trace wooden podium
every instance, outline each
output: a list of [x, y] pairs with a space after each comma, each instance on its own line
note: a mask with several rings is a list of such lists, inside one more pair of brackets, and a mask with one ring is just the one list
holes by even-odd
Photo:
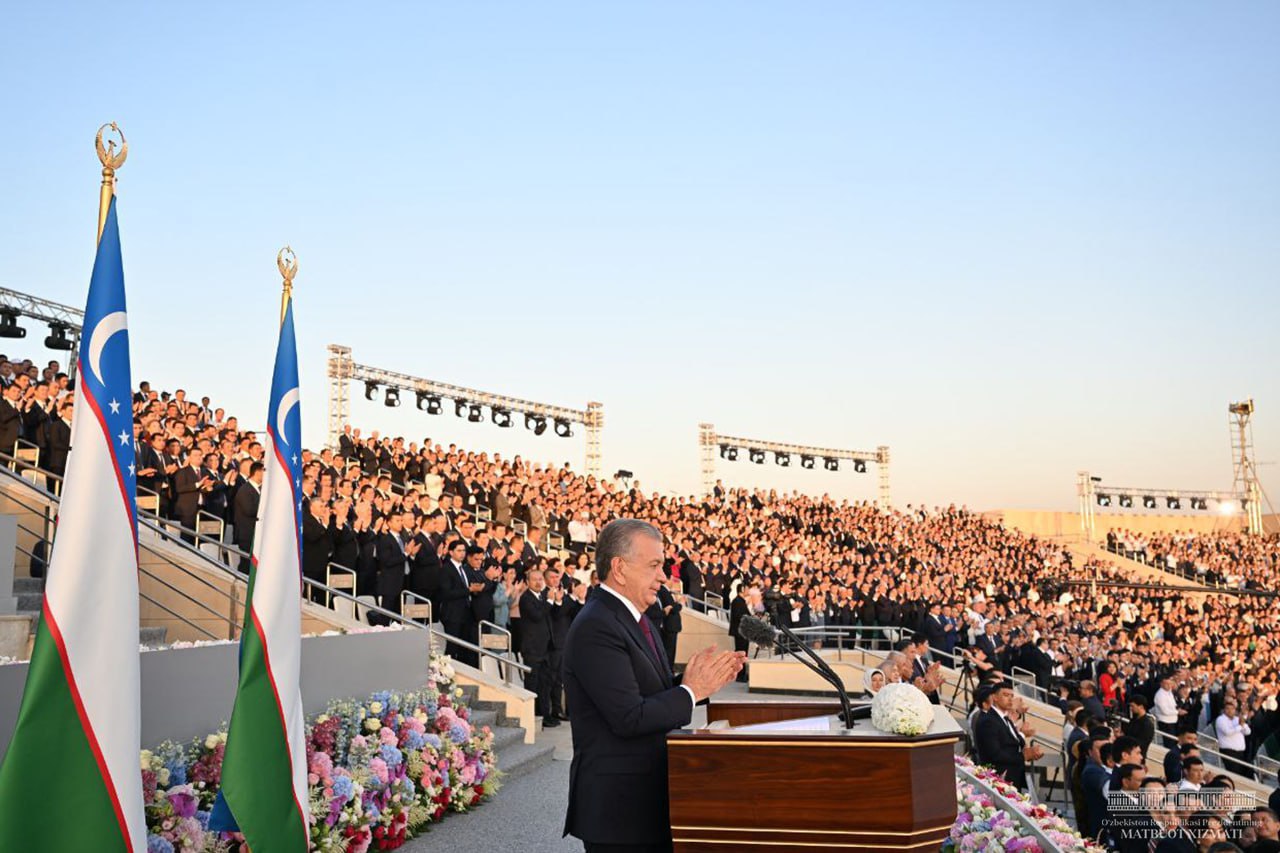
[[834, 701], [777, 697], [747, 697], [731, 701], [711, 700], [707, 714], [708, 724], [733, 727], [676, 732], [668, 735], [670, 814], [676, 851], [884, 851], [891, 850], [935, 853], [953, 825], [957, 812], [953, 755], [962, 731], [945, 709], [938, 709], [933, 727], [924, 736], [906, 737], [882, 733], [865, 720], [845, 732], [834, 716], [840, 706]]

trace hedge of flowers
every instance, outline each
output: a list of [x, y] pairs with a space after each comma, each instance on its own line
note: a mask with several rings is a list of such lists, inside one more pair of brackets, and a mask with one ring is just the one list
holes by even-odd
[[1058, 850], [1070, 853], [1081, 851], [1102, 853], [1106, 849], [1081, 837], [1060, 815], [1043, 805], [1033, 803], [1020, 791], [989, 767], [975, 765], [966, 758], [957, 756], [955, 760], [957, 767], [968, 771], [999, 793], [1004, 802], [1000, 802], [958, 774], [956, 778], [958, 816], [942, 849], [943, 853], [962, 851], [1049, 853], [1037, 838], [1029, 834], [1023, 823], [1008, 812], [1010, 807], [1039, 828]]
[[[465, 812], [493, 796], [499, 786], [490, 727], [472, 727], [470, 713], [454, 680], [454, 670], [445, 657], [433, 656], [425, 689], [407, 694], [377, 693], [362, 702], [336, 701], [309, 724], [307, 741], [312, 849], [326, 853], [366, 853], [371, 850], [392, 850], [448, 814]], [[240, 835], [208, 830], [209, 816], [218, 792], [227, 736], [225, 729], [184, 746], [170, 742], [142, 752], [141, 761], [149, 838], [147, 853], [237, 853], [242, 847]]]

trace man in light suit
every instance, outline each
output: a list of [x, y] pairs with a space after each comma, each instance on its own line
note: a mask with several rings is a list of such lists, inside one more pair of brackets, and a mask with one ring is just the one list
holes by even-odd
[[654, 627], [643, 614], [657, 599], [657, 591], [665, 580], [662, 533], [646, 522], [621, 518], [607, 525], [598, 537], [596, 555], [600, 585], [571, 624], [564, 654], [563, 679], [570, 707], [574, 754], [570, 770], [569, 800], [564, 831], [583, 840], [586, 853], [671, 851], [672, 843], [667, 786], [666, 733], [689, 723], [694, 706], [735, 678], [746, 658], [742, 653], [705, 650], [691, 658], [681, 679], [673, 676]]

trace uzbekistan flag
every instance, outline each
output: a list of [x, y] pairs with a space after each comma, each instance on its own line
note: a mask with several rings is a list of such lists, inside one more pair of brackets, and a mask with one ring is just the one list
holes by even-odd
[[228, 735], [221, 780], [221, 796], [254, 853], [306, 853], [309, 843], [307, 774], [304, 719], [300, 690], [301, 574], [301, 451], [298, 375], [292, 304], [289, 300], [281, 325], [267, 421], [269, 447], [252, 554], [247, 606], [241, 639], [239, 682]]
[[[140, 764], [139, 597], [135, 491], [135, 459], [126, 303], [115, 201], [112, 197], [98, 248], [88, 295], [78, 367], [71, 443], [55, 539], [49, 562], [43, 605], [15, 732], [0, 772], [0, 850], [145, 852], [147, 848]], [[50, 812], [52, 796], [57, 802], [57, 817]]]

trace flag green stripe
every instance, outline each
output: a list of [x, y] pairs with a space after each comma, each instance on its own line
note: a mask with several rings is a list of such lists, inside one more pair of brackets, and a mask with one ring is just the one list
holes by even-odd
[[87, 851], [114, 853], [128, 849], [109, 794], [76, 709], [66, 673], [52, 635], [41, 618], [28, 671], [18, 721], [0, 773], [0, 850]]
[[305, 821], [293, 796], [292, 775], [289, 750], [275, 693], [267, 671], [262, 639], [250, 614], [246, 614], [241, 650], [239, 686], [230, 725], [222, 772], [222, 792], [231, 812], [254, 853], [305, 853], [309, 844]]

